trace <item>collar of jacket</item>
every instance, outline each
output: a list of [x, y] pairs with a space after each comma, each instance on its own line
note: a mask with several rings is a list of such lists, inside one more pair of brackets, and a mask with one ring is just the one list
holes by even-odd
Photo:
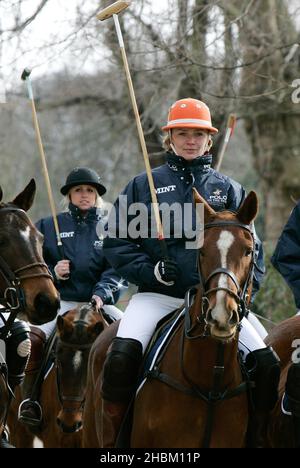
[[190, 161], [188, 161], [182, 157], [168, 152], [167, 155], [167, 163], [171, 170], [176, 171], [174, 172], [181, 171], [185, 171], [187, 170], [191, 172], [207, 172], [211, 169], [212, 159], [212, 155], [209, 154], [204, 156], [200, 156]]
[[84, 212], [70, 202], [68, 207], [70, 213], [74, 220], [78, 223], [84, 222], [88, 223], [89, 222], [93, 222], [97, 217], [96, 207], [92, 207], [88, 210]]

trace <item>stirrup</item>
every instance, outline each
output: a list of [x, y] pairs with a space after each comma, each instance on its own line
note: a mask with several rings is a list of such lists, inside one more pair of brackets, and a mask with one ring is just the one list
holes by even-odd
[[[29, 398], [24, 400], [23, 400], [20, 405], [18, 411], [18, 420], [23, 423], [30, 426], [40, 426], [42, 422], [42, 410], [41, 406], [38, 401], [32, 400]], [[27, 412], [31, 413], [35, 413], [35, 415], [27, 414], [26, 415]], [[26, 408], [26, 403], [29, 403], [28, 408]], [[25, 406], [25, 408], [22, 407]]]

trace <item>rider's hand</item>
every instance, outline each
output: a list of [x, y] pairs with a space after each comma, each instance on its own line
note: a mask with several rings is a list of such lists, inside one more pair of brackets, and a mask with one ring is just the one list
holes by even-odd
[[96, 303], [96, 308], [98, 309], [102, 308], [104, 304], [102, 299], [98, 296], [94, 294], [92, 297], [92, 301], [93, 299]]
[[157, 280], [161, 283], [166, 285], [169, 286], [173, 285], [178, 275], [178, 269], [177, 262], [173, 259], [169, 257], [163, 257], [156, 265], [154, 271], [155, 276]]
[[57, 279], [60, 280], [68, 280], [70, 275], [70, 260], [68, 260], [64, 259], [59, 261], [54, 268], [54, 271]]

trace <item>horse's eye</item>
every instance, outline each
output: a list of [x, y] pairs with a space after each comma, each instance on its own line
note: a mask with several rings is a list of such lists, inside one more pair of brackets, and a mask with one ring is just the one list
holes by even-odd
[[204, 251], [201, 249], [199, 249], [198, 252], [199, 256], [204, 256]]
[[247, 249], [245, 253], [245, 256], [248, 257], [252, 255], [253, 251], [252, 249]]

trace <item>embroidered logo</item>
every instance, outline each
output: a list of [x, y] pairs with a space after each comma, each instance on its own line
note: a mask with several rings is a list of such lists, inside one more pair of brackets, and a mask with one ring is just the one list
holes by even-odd
[[161, 187], [156, 189], [156, 193], [159, 194], [165, 193], [172, 192], [176, 190], [176, 185], [171, 185], [169, 186]]
[[99, 239], [101, 240], [95, 240], [94, 243], [94, 247], [96, 250], [100, 250], [103, 246], [103, 239]]
[[70, 238], [74, 237], [74, 231], [69, 231], [71, 232], [61, 232], [60, 235], [61, 238]]
[[227, 201], [227, 195], [222, 195], [222, 190], [220, 189], [216, 189], [213, 193], [213, 194], [209, 196], [208, 202], [213, 204], [214, 203], [226, 203]]

